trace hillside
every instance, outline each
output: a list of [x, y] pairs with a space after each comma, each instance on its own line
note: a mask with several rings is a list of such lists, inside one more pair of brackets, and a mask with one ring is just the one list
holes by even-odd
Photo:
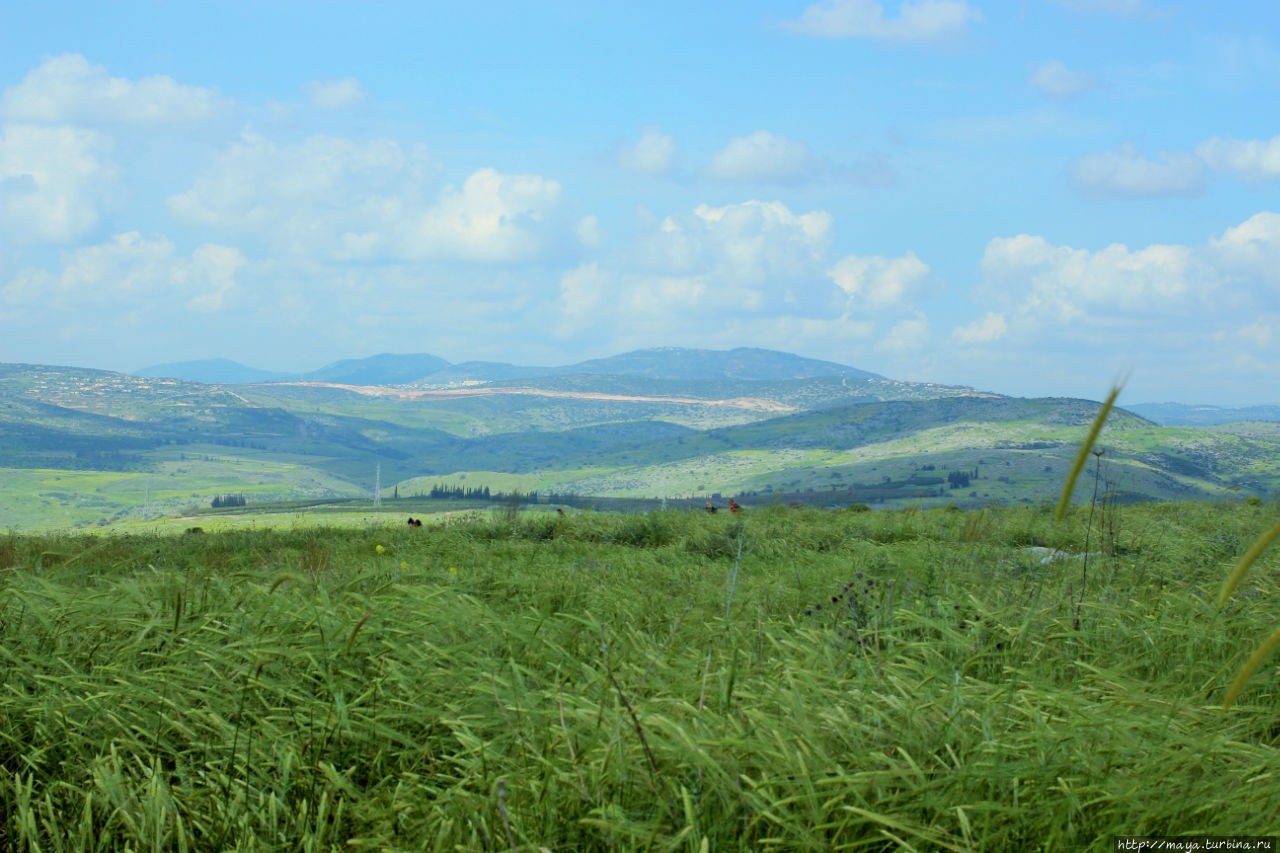
[[1146, 403], [1129, 406], [1130, 409], [1159, 424], [1169, 426], [1207, 426], [1246, 421], [1280, 421], [1280, 406], [1269, 405], [1242, 407], [1226, 407], [1203, 405], [1189, 405], [1177, 403]]
[[[1004, 398], [960, 387], [908, 383], [868, 376], [820, 376], [779, 380], [573, 374], [464, 387], [361, 386], [332, 383], [218, 385], [49, 366], [0, 365], [0, 468], [8, 471], [0, 488], [0, 512], [9, 524], [97, 522], [206, 504], [215, 494], [246, 494], [255, 502], [368, 496], [377, 478], [388, 496], [426, 494], [436, 483], [633, 499], [733, 494], [755, 501], [782, 499], [827, 504], [1039, 503], [1052, 497], [1098, 404], [1084, 400]], [[1102, 436], [1104, 489], [1126, 500], [1272, 495], [1280, 488], [1280, 431], [1260, 422], [1205, 428], [1164, 427], [1117, 409]]]
[[232, 360], [224, 358], [210, 359], [153, 365], [133, 371], [133, 375], [141, 377], [178, 379], [210, 384], [236, 384], [279, 381], [294, 378], [292, 374], [249, 367]]
[[[1050, 508], [857, 512], [761, 507], [740, 515], [682, 512], [464, 513], [407, 528], [399, 504], [340, 525], [330, 513], [247, 520], [220, 512], [163, 525], [130, 525], [127, 535], [9, 535], [0, 540], [5, 676], [0, 759], [19, 779], [0, 786], [0, 837], [6, 850], [82, 850], [156, 850], [628, 850], [1111, 851], [1122, 833], [1274, 833], [1279, 702], [1272, 659], [1248, 680], [1229, 714], [1221, 706], [1244, 662], [1275, 627], [1276, 573], [1256, 565], [1221, 608], [1210, 604], [1241, 555], [1275, 522], [1275, 506], [1164, 504], [1071, 513], [1058, 524]], [[504, 843], [503, 808], [521, 841]]]

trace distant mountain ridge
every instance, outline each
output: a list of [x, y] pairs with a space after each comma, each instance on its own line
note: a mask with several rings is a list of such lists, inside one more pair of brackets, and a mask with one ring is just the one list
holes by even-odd
[[[684, 371], [757, 375], [790, 361], [789, 370], [827, 370], [790, 355], [755, 352], [712, 353], [629, 353], [611, 368], [631, 374], [575, 373], [472, 387], [364, 388], [329, 382], [220, 385], [55, 366], [0, 365], [0, 519], [66, 518], [101, 524], [162, 506], [176, 512], [220, 494], [248, 493], [260, 501], [367, 495], [380, 476], [386, 498], [427, 492], [437, 482], [594, 496], [635, 496], [796, 495], [825, 504], [878, 501], [888, 505], [1038, 503], [1056, 496], [1098, 402], [1063, 398], [1009, 398], [961, 387], [837, 376], [781, 380], [653, 378], [665, 358], [685, 357]], [[1265, 497], [1280, 491], [1280, 423], [1164, 428], [1118, 407], [1099, 439], [1123, 500]], [[435, 362], [390, 358], [329, 365], [330, 376], [367, 381], [374, 369], [415, 372]], [[116, 489], [98, 491], [106, 472], [118, 472]]]
[[665, 379], [741, 379], [764, 380], [802, 379], [826, 376], [846, 376], [858, 378], [882, 378], [875, 374], [833, 362], [818, 360], [772, 350], [742, 347], [726, 351], [718, 350], [675, 348], [655, 348], [638, 350], [610, 357], [585, 361], [556, 371], [561, 375], [572, 374], [642, 376]]
[[303, 375], [307, 381], [330, 382], [354, 385], [400, 385], [414, 382], [425, 376], [449, 366], [449, 362], [437, 356], [426, 354], [379, 354], [368, 358], [341, 360]]
[[293, 374], [250, 367], [226, 358], [215, 358], [154, 365], [134, 371], [132, 375], [156, 378], [168, 378], [199, 382], [209, 384], [245, 384], [280, 381], [285, 381], [293, 378]]
[[1163, 426], [1207, 426], [1246, 421], [1280, 421], [1280, 406], [1266, 405], [1239, 407], [1226, 407], [1206, 405], [1193, 405], [1166, 402], [1162, 403], [1145, 403], [1125, 406], [1125, 408]]
[[506, 363], [475, 361], [453, 365], [443, 358], [428, 354], [380, 354], [366, 358], [341, 360], [313, 371], [291, 374], [249, 367], [225, 358], [162, 364], [138, 369], [132, 375], [190, 380], [213, 384], [251, 384], [292, 381], [324, 382], [354, 385], [426, 385], [476, 381], [506, 381], [568, 375], [617, 375], [679, 380], [725, 379], [752, 380], [784, 380], [837, 376], [863, 379], [884, 377], [845, 365], [772, 350], [745, 347], [728, 350], [717, 350], [665, 347], [638, 350], [560, 367], [523, 366]]

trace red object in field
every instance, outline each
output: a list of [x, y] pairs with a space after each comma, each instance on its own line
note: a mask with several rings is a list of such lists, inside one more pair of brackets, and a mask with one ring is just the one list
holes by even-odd
[[730, 512], [737, 512], [741, 507], [735, 501], [731, 499], [730, 506]]

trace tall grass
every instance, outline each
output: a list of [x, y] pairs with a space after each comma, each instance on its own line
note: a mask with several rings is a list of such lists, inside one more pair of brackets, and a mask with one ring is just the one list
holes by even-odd
[[1066, 478], [1063, 490], [1056, 508], [1055, 519], [1061, 522], [1065, 514], [1079, 476], [1083, 469], [1110, 412], [1123, 386], [1118, 384], [1112, 387], [1107, 397], [1101, 406], [1085, 438], [1079, 448]]
[[424, 529], [300, 530], [165, 537], [10, 537], [0, 553], [0, 849], [386, 849], [391, 850], [1086, 849], [1115, 834], [1266, 833], [1280, 792], [1280, 695], [1267, 684], [1245, 691], [1229, 719], [1215, 709], [1244, 642], [1268, 624], [1276, 580], [1261, 573], [1219, 612], [1212, 605], [1217, 580], [1261, 526], [1266, 508], [1169, 505], [1125, 508], [1120, 547], [1093, 572], [1073, 631], [1072, 562], [1041, 564], [1025, 545], [1083, 545], [1086, 526], [1037, 509], [988, 509], [981, 518], [957, 511], [856, 513], [771, 509], [750, 512], [740, 547], [738, 518], [693, 513], [500, 519]]

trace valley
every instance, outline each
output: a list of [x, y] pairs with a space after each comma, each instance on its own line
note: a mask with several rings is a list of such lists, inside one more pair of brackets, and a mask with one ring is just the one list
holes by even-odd
[[[437, 485], [602, 499], [721, 500], [734, 496], [744, 503], [866, 504], [880, 508], [941, 505], [1038, 504], [1053, 498], [1098, 403], [1065, 398], [1013, 399], [966, 387], [904, 382], [783, 353], [653, 350], [512, 378], [455, 378], [487, 375], [426, 356], [380, 356], [268, 382], [212, 384], [178, 376], [150, 377], [45, 365], [0, 365], [0, 517], [9, 529], [108, 526], [203, 511], [217, 494], [243, 494], [256, 507], [295, 503], [371, 501], [377, 483], [382, 501], [423, 497]], [[1111, 415], [1101, 440], [1106, 453], [1088, 471], [1116, 501], [1227, 500], [1274, 495], [1280, 488], [1280, 424], [1266, 421], [1167, 427], [1122, 409]], [[487, 373], [499, 376], [540, 371], [506, 365]]]

